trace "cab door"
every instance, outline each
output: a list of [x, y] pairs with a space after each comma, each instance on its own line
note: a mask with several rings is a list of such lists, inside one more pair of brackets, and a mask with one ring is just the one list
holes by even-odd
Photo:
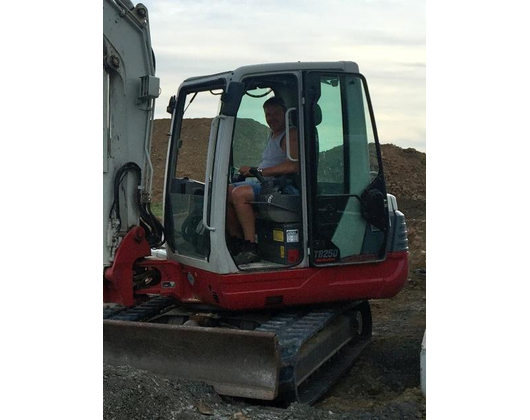
[[187, 82], [182, 85], [175, 103], [173, 103], [173, 113], [166, 179], [164, 218], [170, 257], [182, 263], [211, 270], [211, 234], [215, 229], [211, 227], [212, 179], [214, 172], [213, 164], [219, 127], [219, 102], [226, 85], [225, 79], [202, 80]]
[[306, 72], [304, 78], [306, 150], [309, 227], [310, 264], [315, 265], [330, 265], [381, 260], [385, 258], [388, 227], [388, 212], [385, 186], [378, 140], [366, 83], [362, 75], [354, 74], [319, 72]]

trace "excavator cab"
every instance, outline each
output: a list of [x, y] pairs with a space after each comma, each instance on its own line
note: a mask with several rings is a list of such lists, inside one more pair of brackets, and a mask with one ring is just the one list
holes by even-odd
[[[168, 108], [173, 114], [166, 183], [165, 220], [169, 255], [177, 261], [222, 274], [253, 270], [338, 266], [384, 260], [387, 252], [389, 221], [387, 197], [381, 162], [381, 156], [366, 82], [355, 63], [300, 63], [241, 67], [233, 72], [186, 80]], [[267, 143], [269, 129], [264, 118], [263, 103], [273, 96], [281, 98], [286, 105], [285, 119], [288, 125], [297, 128], [299, 173], [269, 181], [254, 200], [257, 240], [261, 262], [236, 266], [227, 246], [226, 223], [227, 190], [231, 183], [241, 180], [238, 169], [242, 165], [257, 167]], [[187, 136], [188, 127], [201, 121], [187, 116], [211, 118], [210, 131], [200, 132], [201, 138]], [[287, 149], [287, 159], [294, 160], [293, 153]], [[289, 193], [286, 184], [294, 187], [295, 194]]]

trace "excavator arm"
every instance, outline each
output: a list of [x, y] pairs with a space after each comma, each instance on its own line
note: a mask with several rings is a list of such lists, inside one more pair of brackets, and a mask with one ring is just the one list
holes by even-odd
[[149, 211], [152, 173], [150, 154], [155, 98], [159, 96], [159, 80], [155, 76], [155, 63], [150, 38], [148, 13], [146, 7], [140, 4], [135, 7], [129, 0], [104, 0], [103, 24], [104, 28], [103, 39], [103, 189], [104, 193], [103, 226], [103, 266], [107, 267], [111, 265], [120, 242], [131, 228], [143, 223], [152, 244], [160, 241], [153, 236], [162, 236], [161, 226], [157, 225]]

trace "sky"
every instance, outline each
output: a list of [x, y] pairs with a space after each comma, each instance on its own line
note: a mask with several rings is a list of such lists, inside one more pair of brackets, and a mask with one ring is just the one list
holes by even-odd
[[244, 65], [299, 61], [356, 61], [362, 74], [367, 78], [381, 143], [392, 143], [404, 148], [411, 147], [421, 151], [426, 151], [426, 47], [425, 0], [328, 0], [324, 1], [302, 0], [237, 1], [229, 0], [208, 1], [200, 0], [145, 0], [141, 2], [149, 9], [152, 46], [156, 57], [157, 69], [156, 74], [161, 80], [161, 95], [157, 101], [155, 118], [169, 118], [166, 109], [169, 98], [177, 93], [179, 85], [187, 78], [229, 71]]

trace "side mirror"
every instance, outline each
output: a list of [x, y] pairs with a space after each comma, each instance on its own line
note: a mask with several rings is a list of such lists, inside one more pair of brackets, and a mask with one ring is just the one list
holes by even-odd
[[388, 217], [385, 210], [385, 205], [383, 193], [376, 189], [371, 189], [363, 192], [361, 199], [362, 216], [366, 221], [382, 231], [387, 231], [388, 227]]
[[222, 95], [221, 100], [222, 101], [221, 114], [228, 116], [235, 116], [238, 110], [243, 96], [245, 92], [245, 85], [240, 82], [231, 82], [228, 86], [227, 91]]
[[168, 104], [167, 109], [166, 109], [169, 114], [173, 114], [174, 109], [176, 106], [176, 96], [172, 96]]

